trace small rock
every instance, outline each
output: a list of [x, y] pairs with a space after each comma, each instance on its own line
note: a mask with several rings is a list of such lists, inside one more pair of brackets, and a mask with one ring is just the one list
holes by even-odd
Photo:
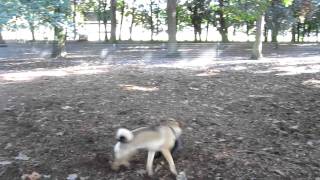
[[183, 171], [181, 172], [177, 175], [176, 180], [187, 180], [186, 173]]
[[26, 161], [30, 159], [31, 158], [26, 155], [20, 152], [17, 157], [14, 158], [17, 160], [22, 160]]
[[300, 127], [297, 125], [293, 126], [291, 126], [290, 129], [295, 130], [296, 130]]
[[240, 141], [244, 139], [243, 137], [237, 137], [236, 139]]
[[67, 178], [67, 180], [76, 180], [78, 177], [78, 175], [76, 174], [69, 174]]
[[59, 132], [55, 134], [58, 136], [63, 136], [64, 133], [63, 132]]
[[12, 143], [7, 143], [7, 144], [4, 149], [6, 150], [12, 147], [13, 146]]
[[312, 141], [308, 141], [307, 144], [307, 145], [312, 146], [314, 145]]
[[147, 173], [147, 171], [143, 169], [139, 170], [137, 170], [137, 174], [141, 176], [142, 176]]
[[52, 178], [51, 177], [51, 175], [43, 175], [42, 177], [46, 179]]
[[64, 106], [62, 107], [61, 108], [61, 109], [66, 110], [72, 109], [72, 107], [70, 106]]

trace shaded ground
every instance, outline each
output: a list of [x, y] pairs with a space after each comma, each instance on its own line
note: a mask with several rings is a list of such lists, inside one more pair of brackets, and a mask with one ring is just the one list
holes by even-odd
[[[115, 47], [103, 45], [73, 44], [68, 47], [71, 57], [67, 60], [54, 60], [46, 58], [49, 45], [32, 47], [24, 45], [14, 44], [6, 48], [0, 48], [0, 179], [10, 180], [19, 179], [24, 174], [36, 171], [46, 176], [42, 179], [65, 179], [71, 174], [76, 174], [84, 179], [149, 179], [145, 174], [146, 153], [142, 152], [135, 157], [132, 168], [113, 173], [108, 163], [112, 160], [112, 147], [115, 142], [114, 137], [115, 130], [120, 127], [134, 128], [157, 123], [168, 118], [177, 118], [185, 124], [183, 137], [184, 149], [174, 157], [178, 171], [184, 171], [189, 179], [315, 179], [320, 177], [320, 63], [318, 45], [294, 46], [282, 45], [276, 54], [272, 47], [266, 49], [267, 58], [260, 61], [247, 60], [238, 57], [245, 57], [247, 44], [226, 46], [219, 51], [213, 52], [214, 46], [202, 45], [180, 45], [181, 56], [173, 59], [165, 57], [163, 45], [143, 46], [122, 46]], [[155, 162], [155, 179], [173, 179], [166, 164], [161, 164], [161, 159]], [[228, 57], [228, 50], [232, 52], [240, 52]], [[305, 53], [302, 58], [298, 52]]]

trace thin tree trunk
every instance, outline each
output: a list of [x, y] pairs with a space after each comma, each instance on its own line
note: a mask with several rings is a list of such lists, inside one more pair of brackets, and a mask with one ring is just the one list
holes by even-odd
[[318, 42], [319, 36], [319, 26], [317, 24], [316, 29], [316, 42]]
[[74, 6], [73, 13], [73, 33], [74, 37], [73, 35], [73, 40], [76, 40], [77, 33], [76, 20], [76, 8], [77, 4], [76, 0], [73, 0], [73, 8]]
[[130, 33], [130, 37], [129, 40], [132, 41], [132, 35], [133, 27], [135, 20], [135, 10], [132, 11], [132, 15], [131, 24], [129, 29]]
[[208, 37], [209, 25], [209, 21], [207, 21], [206, 30], [206, 37], [205, 41], [208, 42]]
[[268, 42], [268, 29], [266, 25], [264, 28], [264, 42]]
[[302, 30], [302, 42], [304, 42], [304, 40], [306, 32], [305, 23], [303, 23]]
[[105, 36], [104, 41], [107, 42], [109, 41], [108, 37], [107, 26], [107, 22], [104, 22], [104, 26]]
[[151, 35], [150, 33], [151, 37], [150, 36], [151, 40], [152, 42], [153, 40], [154, 27], [153, 16], [153, 12], [154, 14], [153, 9], [153, 1], [151, 1], [150, 6], [150, 29], [151, 33], [150, 31]]
[[293, 43], [297, 42], [296, 41], [296, 28], [295, 23], [293, 23], [291, 31], [292, 36], [291, 41]]
[[5, 42], [2, 35], [2, 27], [0, 25], [0, 44], [5, 44]]
[[168, 45], [168, 54], [171, 55], [176, 54], [177, 52], [177, 45], [176, 34], [177, 30], [176, 15], [176, 10], [177, 0], [168, 0], [167, 3], [167, 8], [168, 26], [168, 34], [169, 38]]
[[116, 28], [117, 24], [116, 19], [116, 12], [117, 0], [110, 0], [111, 8], [111, 35], [110, 39], [112, 43], [115, 43], [116, 41]]
[[255, 42], [253, 47], [252, 56], [251, 58], [256, 60], [261, 58], [263, 56], [262, 53], [262, 40], [264, 25], [264, 14], [261, 14], [258, 18], [256, 25], [256, 37]]
[[301, 23], [298, 23], [297, 28], [297, 36], [298, 34], [297, 38], [297, 42], [300, 42], [300, 36], [301, 32], [300, 31]]
[[29, 24], [30, 31], [32, 35], [32, 41], [35, 41], [35, 28], [32, 22], [28, 22]]
[[123, 24], [124, 14], [125, 5], [123, 4], [125, 3], [123, 0], [122, 4], [123, 2], [122, 6], [123, 5], [121, 8], [121, 16], [120, 27], [119, 38], [118, 38], [120, 42], [121, 40], [122, 28]]
[[107, 18], [107, 14], [106, 14], [107, 12], [106, 7], [107, 9], [107, 4], [108, 0], [104, 0], [103, 7], [103, 17], [104, 31], [105, 33], [104, 42], [108, 42], [109, 41], [107, 27], [107, 23], [108, 19]]
[[99, 0], [98, 3], [98, 38], [100, 42], [101, 40], [101, 36], [100, 38], [101, 30], [101, 0]]

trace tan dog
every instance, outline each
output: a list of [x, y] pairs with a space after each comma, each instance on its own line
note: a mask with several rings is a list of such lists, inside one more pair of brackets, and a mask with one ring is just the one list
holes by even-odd
[[116, 136], [116, 138], [118, 141], [114, 147], [115, 159], [112, 165], [112, 169], [117, 170], [122, 165], [127, 166], [131, 165], [129, 163], [130, 158], [140, 149], [145, 149], [148, 151], [147, 166], [146, 168], [149, 176], [153, 175], [153, 162], [156, 152], [161, 152], [164, 157], [167, 161], [170, 169], [173, 174], [177, 176], [177, 171], [172, 157], [171, 152], [182, 132], [178, 122], [170, 120], [167, 124], [154, 127], [145, 127], [141, 128], [131, 131], [127, 129], [123, 128], [118, 129]]

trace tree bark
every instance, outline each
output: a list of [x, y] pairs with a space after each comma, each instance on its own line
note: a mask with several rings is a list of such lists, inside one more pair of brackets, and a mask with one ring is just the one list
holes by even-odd
[[54, 29], [54, 36], [53, 47], [51, 56], [52, 58], [63, 57], [65, 56], [65, 36], [64, 29], [60, 27], [55, 26]]
[[72, 16], [73, 20], [73, 40], [76, 40], [77, 33], [76, 20], [76, 10], [77, 4], [76, 0], [73, 0], [73, 9], [74, 7], [73, 12], [73, 18]]
[[229, 42], [228, 37], [228, 29], [226, 20], [224, 16], [224, 13], [222, 9], [223, 8], [225, 7], [224, 2], [224, 0], [219, 0], [219, 7], [220, 9], [218, 10], [220, 26], [218, 29], [219, 32], [222, 38], [222, 42]]
[[296, 27], [294, 23], [292, 26], [291, 33], [292, 35], [291, 42], [294, 43], [296, 42]]
[[116, 41], [116, 28], [117, 24], [116, 19], [116, 12], [117, 0], [110, 0], [111, 8], [111, 35], [110, 39], [112, 43], [115, 43]]
[[209, 21], [207, 21], [206, 30], [206, 37], [205, 42], [208, 42], [208, 38], [209, 28], [209, 23], [210, 25]]
[[[56, 25], [54, 25], [54, 38], [52, 51], [51, 56], [53, 58], [61, 57], [65, 57], [66, 54], [65, 49], [65, 45], [66, 35], [65, 35], [63, 27], [60, 27]], [[61, 9], [59, 8], [57, 8], [53, 11], [56, 13], [60, 13], [61, 11]]]
[[32, 37], [32, 41], [35, 41], [35, 28], [33, 24], [34, 23], [29, 22], [29, 26]]
[[122, 4], [123, 2], [123, 6], [121, 8], [121, 13], [120, 11], [121, 15], [120, 26], [119, 38], [118, 38], [120, 42], [121, 40], [122, 28], [123, 24], [124, 12], [125, 7], [124, 2], [125, 4], [124, 0], [123, 0]]
[[168, 53], [169, 55], [176, 54], [177, 52], [177, 45], [176, 34], [177, 30], [176, 17], [176, 10], [177, 0], [167, 0], [167, 8], [168, 26], [168, 40], [169, 38], [168, 45]]
[[0, 25], [0, 44], [5, 44], [5, 42], [2, 35], [2, 27]]
[[150, 38], [152, 42], [153, 40], [154, 27], [153, 16], [153, 12], [154, 14], [153, 9], [153, 1], [151, 1], [150, 6], [150, 33], [151, 37]]
[[256, 25], [256, 37], [255, 42], [254, 44], [251, 58], [257, 60], [261, 58], [262, 58], [262, 41], [264, 25], [265, 25], [264, 20], [264, 14], [262, 14], [258, 17]]

